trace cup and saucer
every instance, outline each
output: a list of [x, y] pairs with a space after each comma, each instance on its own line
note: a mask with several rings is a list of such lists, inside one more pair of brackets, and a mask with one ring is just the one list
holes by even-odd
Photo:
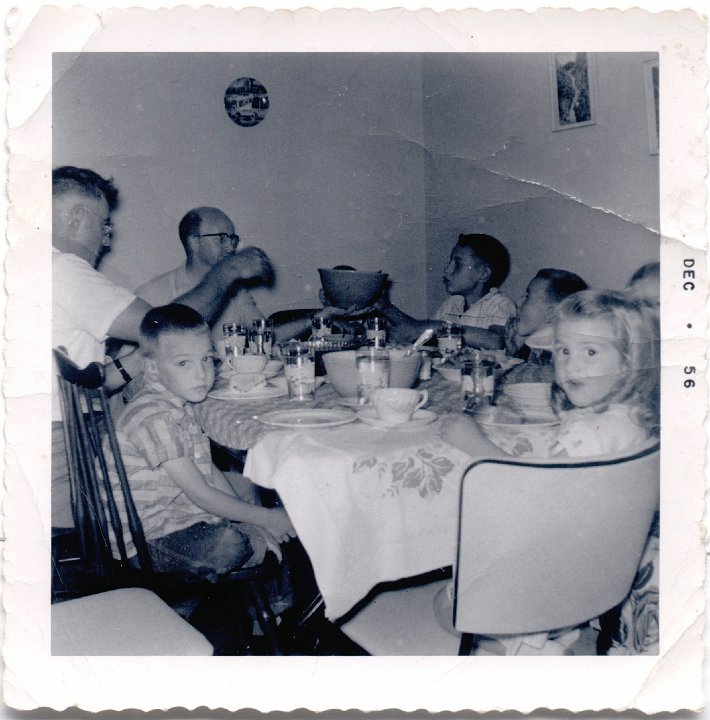
[[375, 427], [385, 429], [408, 430], [428, 425], [437, 419], [438, 414], [421, 408], [428, 402], [428, 392], [424, 390], [416, 390], [401, 388], [380, 388], [373, 391], [370, 396], [370, 405], [358, 407], [357, 414], [358, 419], [367, 424]]

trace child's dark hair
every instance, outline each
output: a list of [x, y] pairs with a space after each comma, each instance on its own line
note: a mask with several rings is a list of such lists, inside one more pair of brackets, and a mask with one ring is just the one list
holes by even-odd
[[[660, 336], [658, 318], [647, 304], [622, 291], [600, 290], [585, 290], [570, 296], [559, 305], [555, 314], [555, 324], [565, 320], [600, 319], [608, 323], [613, 332], [614, 342], [625, 364], [625, 369], [616, 385], [605, 399], [591, 407], [598, 412], [606, 411], [610, 403], [622, 403], [634, 406], [634, 418], [639, 425], [647, 429], [652, 436], [658, 436], [660, 429]], [[555, 383], [552, 389], [553, 407], [557, 410], [568, 410], [574, 408], [562, 389]]]
[[546, 297], [549, 302], [555, 304], [560, 302], [570, 295], [588, 288], [587, 284], [581, 277], [574, 273], [569, 271], [552, 268], [543, 268], [536, 274], [535, 279], [540, 279], [546, 281]]
[[476, 258], [490, 270], [490, 276], [486, 285], [486, 289], [500, 286], [508, 276], [510, 269], [510, 255], [504, 245], [494, 237], [486, 234], [475, 233], [477, 234], [460, 234], [457, 242], [459, 246], [469, 248]]
[[169, 332], [177, 332], [202, 331], [209, 332], [209, 328], [202, 315], [189, 306], [177, 303], [152, 308], [144, 317], [140, 325], [141, 341], [141, 349], [147, 355], [152, 354], [158, 339], [162, 334]]

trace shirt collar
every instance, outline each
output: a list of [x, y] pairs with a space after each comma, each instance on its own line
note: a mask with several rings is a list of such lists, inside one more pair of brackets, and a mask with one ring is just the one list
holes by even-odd
[[180, 398], [166, 388], [163, 384], [156, 380], [151, 382], [149, 381], [146, 382], [146, 387], [166, 401], [175, 406], [175, 408], [185, 412], [187, 411], [188, 402], [182, 398]]

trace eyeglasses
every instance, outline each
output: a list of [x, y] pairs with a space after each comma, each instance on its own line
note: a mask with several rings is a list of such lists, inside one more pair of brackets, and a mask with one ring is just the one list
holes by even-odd
[[199, 238], [210, 237], [219, 237], [221, 243], [225, 244], [229, 243], [234, 250], [240, 241], [240, 237], [236, 234], [218, 233], [209, 233], [207, 234], [202, 234], [198, 235]]
[[109, 245], [110, 243], [113, 232], [113, 224], [110, 217], [106, 218], [85, 206], [81, 206], [84, 210], [101, 219], [101, 226], [103, 238], [103, 245]]

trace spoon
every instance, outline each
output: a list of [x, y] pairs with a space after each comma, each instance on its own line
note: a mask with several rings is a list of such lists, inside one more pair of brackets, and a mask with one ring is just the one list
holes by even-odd
[[409, 356], [416, 351], [434, 335], [434, 330], [431, 328], [427, 328], [416, 340], [405, 353], [405, 356]]

